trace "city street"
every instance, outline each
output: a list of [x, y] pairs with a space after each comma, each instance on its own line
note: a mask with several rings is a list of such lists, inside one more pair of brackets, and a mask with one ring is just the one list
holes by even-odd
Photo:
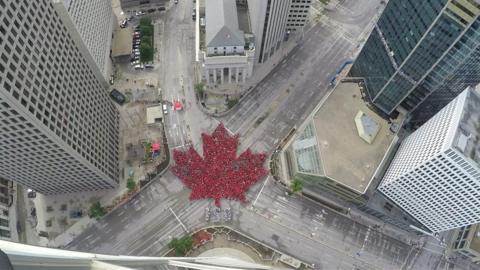
[[[193, 1], [180, 1], [175, 5], [171, 5], [170, 9], [166, 12], [164, 21], [161, 25], [162, 29], [162, 36], [160, 36], [157, 44], [160, 44], [160, 59], [161, 73], [159, 78], [160, 84], [163, 93], [163, 99], [167, 101], [168, 113], [166, 117], [167, 134], [170, 147], [173, 149], [187, 146], [191, 144], [199, 145], [199, 136], [191, 136], [191, 134], [196, 134], [213, 129], [219, 122], [203, 114], [197, 106], [193, 89], [193, 85], [195, 80], [194, 75], [195, 56], [194, 41], [194, 22], [191, 18], [191, 11], [193, 7]], [[174, 111], [171, 105], [176, 100], [182, 101], [184, 107], [182, 111]]]
[[[466, 269], [465, 267], [445, 262], [442, 254], [433, 248], [418, 250], [371, 227], [363, 225], [303, 197], [285, 195], [286, 190], [270, 177], [251, 188], [247, 196], [248, 203], [222, 201], [222, 207], [231, 207], [233, 214], [232, 223], [225, 224], [281, 252], [302, 260], [317, 269]], [[231, 132], [240, 133], [241, 150], [251, 146], [255, 151], [272, 152], [277, 144], [289, 131], [303, 120], [313, 108], [329, 91], [328, 82], [343, 62], [358, 52], [358, 46], [372, 26], [381, 1], [363, 0], [345, 0], [334, 11], [327, 11], [320, 16], [319, 23], [306, 30], [298, 45], [288, 55], [229, 115], [220, 119]], [[171, 239], [213, 224], [205, 221], [204, 208], [213, 206], [213, 201], [188, 201], [189, 191], [169, 170], [122, 207], [118, 208], [87, 229], [68, 245], [67, 249], [113, 254], [162, 256], [168, 249], [167, 244]], [[214, 129], [218, 121], [202, 113], [197, 106], [193, 90], [194, 76], [194, 38], [193, 23], [190, 16], [193, 1], [180, 1], [166, 12], [161, 36], [159, 77], [164, 99], [170, 101], [177, 99], [184, 100], [185, 111], [173, 111], [170, 106], [166, 121], [169, 144], [172, 148], [184, 147], [191, 141], [201, 155], [200, 134]]]

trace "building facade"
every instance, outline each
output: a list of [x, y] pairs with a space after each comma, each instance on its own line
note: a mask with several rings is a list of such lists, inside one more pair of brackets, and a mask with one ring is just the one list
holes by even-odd
[[480, 140], [480, 133], [476, 127], [480, 119], [480, 96], [477, 91], [472, 88], [468, 88], [433, 117], [403, 141], [388, 169], [379, 187], [379, 191], [433, 232], [444, 231], [480, 222]]
[[275, 52], [281, 48], [281, 44], [287, 39], [287, 29], [296, 31], [305, 25], [307, 16], [309, 12], [304, 12], [310, 10], [311, 0], [288, 0], [284, 1], [266, 0], [249, 0], [248, 5], [252, 27], [257, 46], [256, 57], [258, 63], [263, 63], [273, 56]]
[[307, 23], [311, 4], [311, 0], [291, 0], [289, 14], [288, 14], [286, 31], [287, 29], [287, 34], [302, 29], [305, 25]]
[[0, 162], [0, 177], [18, 182], [43, 194], [51, 194], [101, 189], [114, 187], [118, 182], [119, 113], [108, 95], [106, 81], [89, 59], [95, 58], [88, 55], [87, 45], [79, 37], [80, 33], [70, 26], [75, 25], [66, 12], [65, 3], [52, 0], [26, 1], [0, 0], [0, 82], [0, 147], [2, 155]]
[[[235, 0], [206, 0], [205, 13], [205, 22], [206, 20], [204, 40], [205, 47], [200, 53], [200, 60], [202, 64], [203, 74], [203, 79], [207, 85], [235, 84], [242, 85], [252, 75], [255, 53], [255, 48], [253, 36], [251, 33], [248, 20], [244, 19], [241, 24], [243, 29], [240, 29], [239, 18], [244, 18], [248, 17], [245, 5], [237, 4]], [[245, 16], [238, 16], [243, 14]]]
[[408, 111], [414, 111], [412, 121], [422, 123], [438, 111], [468, 86], [477, 85], [480, 81], [479, 68], [477, 64], [479, 59], [480, 35], [480, 0], [447, 0], [427, 1], [405, 0], [390, 0], [383, 13], [355, 62], [350, 72], [350, 76], [363, 78], [366, 84], [368, 96], [371, 102], [388, 115], [400, 107]]
[[[90, 55], [97, 66], [101, 74], [108, 79], [111, 72], [110, 50], [112, 42], [112, 36], [115, 22], [115, 18], [111, 4], [111, 1], [105, 0], [90, 1], [72, 0], [63, 0], [63, 3], [73, 23], [76, 30], [80, 35], [80, 38], [84, 43], [88, 51], [87, 55]], [[66, 27], [71, 27], [71, 24], [65, 24]], [[74, 31], [70, 31], [73, 36]]]
[[12, 206], [14, 197], [12, 193], [13, 189], [13, 182], [0, 178], [0, 240], [7, 240], [11, 239], [11, 230], [13, 223], [10, 217], [10, 207]]
[[454, 240], [450, 244], [450, 248], [451, 250], [459, 253], [464, 256], [468, 258], [473, 262], [480, 265], [480, 224], [473, 224], [458, 229], [454, 231], [452, 239]]

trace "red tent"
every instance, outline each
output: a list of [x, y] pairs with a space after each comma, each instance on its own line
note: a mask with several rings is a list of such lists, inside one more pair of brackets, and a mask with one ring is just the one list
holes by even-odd
[[160, 144], [159, 143], [155, 143], [153, 144], [152, 145], [152, 151], [159, 151], [160, 149]]

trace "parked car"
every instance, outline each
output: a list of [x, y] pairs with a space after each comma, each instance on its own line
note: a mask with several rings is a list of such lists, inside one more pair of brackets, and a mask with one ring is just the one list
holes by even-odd
[[156, 11], [156, 9], [152, 8], [153, 9], [148, 9], [147, 11], [148, 13], [152, 13]]
[[134, 14], [137, 16], [140, 16], [145, 15], [145, 12], [143, 11], [138, 11]]
[[126, 100], [125, 96], [122, 93], [115, 89], [113, 89], [110, 93], [110, 97], [116, 102], [120, 105], [124, 104]]
[[177, 4], [178, 4], [178, 0], [174, 0], [174, 3]]
[[152, 64], [146, 64], [144, 65], [146, 69], [154, 69], [155, 66]]
[[158, 8], [158, 11], [164, 11], [167, 9], [163, 6], [162, 6]]
[[135, 66], [140, 64], [140, 61], [138, 60], [136, 60], [130, 63], [132, 64], [130, 65]]
[[168, 114], [168, 109], [166, 104], [164, 104], [162, 105], [163, 111], [164, 114]]
[[192, 12], [192, 20], [196, 20], [196, 12]]
[[203, 18], [200, 18], [200, 25], [201, 27], [205, 27], [206, 23], [205, 25], [205, 18], [201, 17]]
[[121, 28], [125, 28], [126, 27], [128, 23], [126, 19], [122, 21], [120, 25]]
[[141, 65], [138, 65], [134, 66], [134, 69], [137, 70], [143, 70], [144, 68], [144, 66], [140, 64]]

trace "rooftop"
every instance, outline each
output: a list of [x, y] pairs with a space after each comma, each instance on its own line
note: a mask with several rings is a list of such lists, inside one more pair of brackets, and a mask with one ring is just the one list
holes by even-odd
[[[322, 170], [324, 175], [337, 182], [351, 189], [363, 194], [367, 189], [374, 175], [377, 168], [380, 164], [388, 150], [395, 136], [395, 134], [390, 131], [388, 122], [379, 116], [366, 105], [362, 98], [361, 91], [357, 83], [341, 83], [337, 87], [313, 116], [313, 121]], [[378, 132], [370, 144], [359, 136], [355, 122], [355, 118], [359, 110], [368, 116], [369, 121], [375, 122], [378, 126]], [[402, 121], [404, 118], [400, 117], [395, 121]]]
[[244, 32], [239, 29], [239, 23], [236, 2], [235, 0], [206, 0], [205, 20], [206, 22], [206, 46], [209, 47], [238, 46], [244, 46], [245, 42], [244, 37]]
[[163, 118], [162, 106], [161, 105], [157, 105], [155, 106], [147, 107], [146, 110], [147, 120], [147, 124], [155, 124], [158, 120]]
[[480, 164], [480, 125], [479, 127], [480, 119], [480, 84], [477, 89], [471, 88], [464, 91], [458, 98], [464, 99], [464, 104], [463, 109], [453, 141], [455, 148], [477, 164]]
[[122, 56], [129, 55], [131, 54], [133, 38], [132, 36], [133, 32], [131, 27], [121, 28], [117, 25], [116, 29], [114, 33], [114, 36], [112, 44], [112, 57]]

